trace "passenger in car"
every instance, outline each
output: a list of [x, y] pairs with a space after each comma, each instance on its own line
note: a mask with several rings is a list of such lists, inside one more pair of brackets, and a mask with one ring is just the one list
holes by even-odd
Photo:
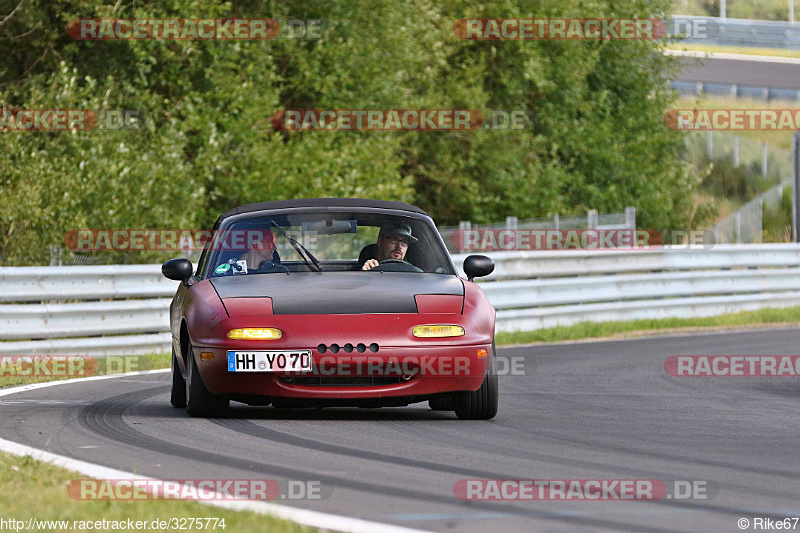
[[368, 259], [364, 263], [361, 270], [369, 270], [379, 265], [379, 263], [388, 259], [393, 259], [404, 261], [409, 245], [419, 241], [411, 234], [411, 227], [406, 224], [399, 223], [385, 225], [380, 229], [376, 245], [376, 257]]
[[[264, 262], [274, 262], [279, 263], [280, 259], [276, 260], [277, 255], [274, 234], [269, 230], [259, 230], [258, 233], [263, 235], [263, 239], [257, 240], [251, 249], [240, 256], [239, 260], [245, 260], [247, 264], [247, 271], [258, 271]], [[264, 265], [265, 267], [271, 265]]]

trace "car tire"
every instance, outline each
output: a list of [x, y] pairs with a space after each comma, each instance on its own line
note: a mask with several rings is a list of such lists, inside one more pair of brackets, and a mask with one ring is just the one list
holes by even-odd
[[485, 378], [480, 388], [476, 391], [462, 392], [458, 393], [456, 401], [455, 413], [459, 419], [470, 420], [486, 420], [494, 418], [498, 410], [499, 390], [494, 343], [492, 347], [491, 361]]
[[172, 381], [170, 402], [174, 407], [181, 408], [186, 408], [186, 382], [181, 373], [180, 368], [177, 362], [177, 357], [173, 348], [172, 352], [171, 375]]
[[186, 406], [188, 414], [193, 417], [215, 417], [224, 415], [228, 408], [229, 404], [229, 400], [216, 396], [209, 392], [202, 381], [192, 349], [191, 343], [188, 347], [188, 369], [186, 383]]
[[450, 394], [450, 395], [441, 396], [433, 398], [428, 401], [430, 409], [434, 411], [454, 411], [456, 406], [456, 399], [455, 395]]

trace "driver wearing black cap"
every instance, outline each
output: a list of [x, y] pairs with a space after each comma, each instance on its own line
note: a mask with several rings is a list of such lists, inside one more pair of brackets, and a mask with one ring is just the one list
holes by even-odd
[[412, 236], [410, 225], [400, 223], [384, 225], [380, 230], [377, 241], [377, 253], [375, 259], [368, 259], [363, 265], [362, 270], [369, 270], [379, 265], [380, 262], [390, 259], [404, 261], [409, 245], [418, 241], [418, 239]]

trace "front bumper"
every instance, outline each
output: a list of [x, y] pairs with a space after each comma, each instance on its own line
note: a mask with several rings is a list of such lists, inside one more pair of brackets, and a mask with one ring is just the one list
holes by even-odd
[[[447, 346], [381, 347], [379, 353], [320, 353], [316, 347], [293, 346], [297, 349], [312, 349], [313, 371], [304, 373], [242, 372], [229, 372], [227, 368], [227, 348], [194, 346], [194, 355], [205, 386], [213, 394], [231, 396], [299, 398], [332, 400], [373, 399], [397, 397], [418, 397], [458, 391], [475, 391], [480, 387], [485, 377], [491, 357], [491, 344]], [[202, 360], [199, 352], [212, 352], [213, 360]], [[261, 347], [251, 349], [274, 349]], [[239, 346], [230, 349], [243, 349]]]

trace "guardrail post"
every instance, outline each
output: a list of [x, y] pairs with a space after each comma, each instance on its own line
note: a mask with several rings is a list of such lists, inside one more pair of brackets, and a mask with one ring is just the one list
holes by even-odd
[[560, 229], [559, 224], [560, 224], [559, 219], [559, 215], [556, 213], [553, 218], [553, 225], [554, 223], [553, 229], [558, 230]]
[[726, 0], [720, 0], [720, 18], [724, 20], [726, 19], [727, 13], [726, 4]]
[[762, 142], [762, 171], [761, 169], [762, 176], [766, 177], [768, 168], [767, 167], [768, 160], [767, 162], [768, 150], [766, 142]]
[[737, 211], [734, 215], [734, 243], [741, 243], [741, 211]]
[[634, 230], [636, 229], [636, 208], [632, 206], [625, 207], [625, 224], [627, 229]]
[[739, 136], [735, 134], [733, 142], [733, 163], [734, 167], [738, 167], [740, 163], [739, 154]]
[[800, 177], [800, 131], [794, 133], [792, 146], [793, 156], [793, 191], [792, 218], [793, 242], [800, 242], [800, 236], [798, 232], [798, 205], [800, 205]]
[[713, 131], [708, 129], [707, 134], [707, 140], [706, 144], [707, 152], [707, 156], [709, 160], [713, 159]]
[[587, 214], [587, 225], [588, 229], [597, 229], [598, 225], [598, 215], [597, 211], [591, 210]]
[[794, 0], [788, 0], [788, 9], [789, 21], [790, 23], [794, 23]]
[[50, 261], [50, 266], [62, 266], [62, 253], [63, 251], [61, 247], [57, 245], [49, 245]]

